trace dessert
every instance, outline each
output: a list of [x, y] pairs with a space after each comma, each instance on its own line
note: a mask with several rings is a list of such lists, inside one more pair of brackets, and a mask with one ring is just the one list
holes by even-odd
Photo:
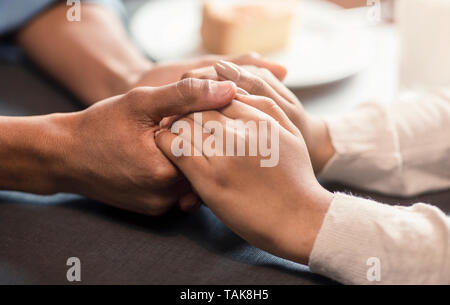
[[201, 32], [203, 47], [210, 52], [218, 54], [238, 54], [253, 51], [264, 53], [278, 50], [287, 46], [290, 38], [290, 31], [294, 16], [294, 2], [285, 0], [267, 0], [241, 1], [237, 2], [229, 1], [209, 0], [203, 2], [203, 19], [201, 28]]

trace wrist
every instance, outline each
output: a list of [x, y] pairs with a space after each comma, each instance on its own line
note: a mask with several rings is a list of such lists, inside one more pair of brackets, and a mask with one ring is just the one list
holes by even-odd
[[46, 132], [48, 141], [45, 149], [47, 157], [45, 165], [49, 170], [49, 183], [54, 193], [59, 192], [64, 192], [77, 193], [74, 188], [79, 182], [76, 174], [80, 166], [75, 164], [75, 147], [79, 146], [75, 130], [76, 130], [80, 120], [79, 118], [82, 112], [72, 112], [74, 113], [54, 114], [46, 116]]
[[303, 264], [308, 264], [310, 255], [326, 214], [333, 199], [334, 195], [325, 189], [317, 183], [317, 185], [309, 186], [307, 192], [303, 192], [298, 195], [299, 200], [298, 203], [299, 207], [295, 212], [288, 216], [276, 237], [278, 241], [278, 250], [275, 254], [290, 260]]
[[308, 114], [307, 119], [308, 133], [307, 131], [308, 136], [305, 139], [314, 171], [316, 174], [320, 173], [329, 160], [332, 158], [335, 153], [335, 151], [329, 132], [326, 122], [322, 119]]
[[302, 263], [307, 264], [309, 263], [309, 259], [311, 254], [317, 237], [322, 227], [323, 222], [328, 211], [334, 198], [334, 194], [324, 188], [319, 184], [317, 185], [318, 190], [310, 201], [310, 205], [306, 208], [305, 213], [307, 209], [310, 212], [308, 216], [307, 216], [310, 222], [308, 223], [306, 218], [304, 220], [303, 224], [307, 223], [309, 228], [303, 228], [306, 233], [303, 239], [304, 245], [302, 256]]

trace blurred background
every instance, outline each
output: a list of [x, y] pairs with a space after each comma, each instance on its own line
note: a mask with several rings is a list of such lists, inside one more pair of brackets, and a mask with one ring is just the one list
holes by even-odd
[[152, 58], [158, 61], [169, 61], [193, 57], [209, 53], [233, 54], [256, 50], [288, 67], [288, 75], [285, 82], [302, 100], [308, 110], [314, 113], [324, 115], [346, 112], [357, 104], [369, 100], [391, 103], [398, 95], [450, 85], [450, 1], [446, 0], [248, 0], [241, 1], [224, 0], [124, 0], [130, 15], [129, 24], [130, 33], [137, 44]]

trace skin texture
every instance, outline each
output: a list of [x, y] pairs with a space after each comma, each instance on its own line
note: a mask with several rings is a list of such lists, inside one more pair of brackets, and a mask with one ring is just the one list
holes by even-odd
[[[48, 74], [60, 82], [72, 92], [86, 105], [90, 105], [100, 100], [116, 95], [125, 93], [133, 88], [141, 86], [161, 86], [178, 81], [182, 74], [190, 70], [212, 65], [220, 59], [218, 56], [206, 56], [186, 61], [161, 64], [153, 64], [134, 46], [128, 37], [121, 21], [115, 13], [102, 6], [82, 2], [81, 22], [68, 22], [66, 18], [67, 6], [63, 3], [54, 5], [42, 13], [17, 32], [16, 39], [29, 57]], [[237, 64], [253, 65], [266, 68], [279, 78], [283, 79], [287, 71], [284, 67], [266, 60], [254, 53], [241, 56], [225, 58]]]
[[0, 158], [9, 162], [3, 162], [0, 168], [0, 188], [46, 194], [61, 192], [77, 193], [117, 207], [149, 215], [160, 215], [172, 207], [182, 195], [191, 192], [189, 183], [155, 145], [154, 139], [155, 133], [160, 129], [159, 124], [163, 117], [222, 107], [230, 102], [236, 94], [236, 86], [231, 82], [216, 82], [208, 80], [186, 79], [173, 84], [155, 88], [151, 87], [136, 88], [124, 95], [116, 96], [97, 103], [84, 111], [66, 114], [16, 118], [0, 116]]
[[[164, 153], [184, 174], [203, 201], [229, 228], [254, 245], [279, 256], [302, 263], [307, 263], [325, 214], [332, 199], [332, 194], [322, 188], [315, 178], [306, 145], [301, 135], [279, 106], [271, 98], [249, 95], [238, 95], [236, 100], [219, 110], [203, 112], [202, 128], [207, 121], [215, 120], [221, 123], [224, 132], [221, 136], [225, 139], [226, 135], [244, 138], [248, 146], [249, 136], [258, 136], [249, 132], [245, 135], [232, 128], [227, 128], [227, 121], [233, 123], [237, 120], [258, 122], [263, 121], [270, 125], [279, 125], [279, 163], [273, 167], [260, 167], [261, 156], [208, 156], [204, 153], [199, 156], [174, 156], [171, 147], [177, 136], [168, 130], [161, 130], [156, 136], [156, 143]], [[201, 123], [191, 114], [180, 119], [190, 124], [192, 130]], [[217, 140], [218, 132], [205, 129], [203, 133], [203, 143], [212, 133]], [[194, 143], [194, 137], [190, 136], [190, 148], [199, 151], [198, 143]]]
[[249, 65], [239, 66], [230, 62], [221, 60], [212, 66], [198, 69], [185, 73], [182, 77], [191, 78], [222, 80], [229, 80], [235, 82], [238, 87], [251, 94], [269, 97], [283, 110], [291, 121], [300, 131], [307, 145], [310, 156], [315, 173], [319, 173], [328, 161], [335, 153], [327, 127], [323, 120], [307, 113], [298, 99], [289, 89], [284, 86], [280, 80], [276, 77], [267, 69]]

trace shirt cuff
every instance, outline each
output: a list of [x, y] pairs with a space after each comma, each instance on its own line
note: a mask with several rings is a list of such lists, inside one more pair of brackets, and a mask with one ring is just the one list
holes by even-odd
[[386, 191], [386, 185], [393, 184], [391, 189], [395, 190], [399, 181], [394, 178], [393, 172], [397, 169], [401, 167], [402, 158], [396, 137], [396, 132], [391, 120], [389, 118], [389, 113], [384, 105], [377, 103], [368, 103], [360, 106], [357, 110], [343, 116], [330, 119], [326, 121], [332, 142], [336, 152], [334, 156], [330, 159], [321, 172], [318, 178], [327, 180], [336, 181], [363, 188], [367, 188], [378, 191]]
[[309, 265], [312, 272], [320, 274], [346, 284], [436, 284], [449, 283], [450, 270], [449, 259], [449, 233], [450, 227], [448, 219], [438, 208], [423, 204], [417, 204], [408, 208], [385, 205], [374, 201], [342, 194], [336, 193], [334, 198], [317, 237], [310, 258]]
[[448, 156], [450, 151], [450, 145], [448, 141], [448, 130], [450, 126], [450, 100], [447, 91], [443, 91], [411, 96], [391, 105], [385, 105], [378, 103], [369, 103], [362, 105], [352, 112], [326, 121], [332, 142], [336, 152], [332, 159], [327, 163], [319, 176], [321, 179], [337, 181], [364, 189], [401, 196], [409, 196], [428, 191], [449, 188], [450, 182]]

